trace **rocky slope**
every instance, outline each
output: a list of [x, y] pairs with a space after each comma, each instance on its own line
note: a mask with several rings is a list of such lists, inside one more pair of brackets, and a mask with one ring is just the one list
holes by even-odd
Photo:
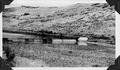
[[105, 3], [87, 4], [81, 4], [79, 3], [77, 4], [65, 7], [35, 7], [25, 6], [9, 8], [5, 9], [4, 13], [3, 14], [3, 29], [7, 29], [11, 30], [16, 29], [22, 29], [29, 30], [40, 31], [42, 30], [47, 31], [51, 31], [54, 33], [61, 33], [70, 36], [86, 36], [99, 39], [105, 39], [105, 38], [112, 41], [115, 41], [115, 13], [113, 9], [107, 4]]

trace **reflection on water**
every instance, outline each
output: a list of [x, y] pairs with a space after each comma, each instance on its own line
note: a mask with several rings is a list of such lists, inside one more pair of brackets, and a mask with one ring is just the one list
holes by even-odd
[[85, 42], [80, 41], [79, 43], [78, 41], [78, 45], [83, 45], [87, 46], [88, 44]]
[[30, 43], [34, 43], [47, 44], [71, 44], [75, 45], [73, 44], [83, 45], [87, 46], [87, 43], [82, 41], [78, 42], [74, 39], [55, 39], [51, 37], [46, 37], [31, 35], [20, 34], [14, 33], [5, 33], [4, 31], [3, 36], [3, 41], [10, 41], [17, 42]]

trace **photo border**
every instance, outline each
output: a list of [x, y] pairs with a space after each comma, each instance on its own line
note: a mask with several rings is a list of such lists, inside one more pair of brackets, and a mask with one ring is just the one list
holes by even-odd
[[[70, 70], [74, 70], [72, 69], [76, 70], [80, 69], [81, 70], [89, 70], [87, 69], [92, 70], [105, 70], [109, 67], [13, 67], [12, 66], [13, 70], [63, 70], [65, 69]], [[116, 51], [115, 55], [116, 59], [120, 54], [120, 50], [119, 52], [120, 49], [119, 45], [120, 47], [120, 31], [119, 33], [120, 27], [119, 28], [120, 24], [120, 19], [119, 21], [120, 16], [116, 11], [115, 13], [115, 17], [116, 15], [115, 22], [115, 26], [116, 24], [115, 30], [116, 42], [115, 49], [115, 53]], [[2, 13], [0, 13], [0, 24], [1, 22], [0, 27], [0, 40], [1, 38], [0, 43], [0, 47], [1, 45], [0, 50], [0, 55], [1, 57], [3, 52], [2, 51]], [[80, 4], [81, 3], [107, 3], [106, 0], [99, 0], [101, 1], [97, 0], [81, 0]]]

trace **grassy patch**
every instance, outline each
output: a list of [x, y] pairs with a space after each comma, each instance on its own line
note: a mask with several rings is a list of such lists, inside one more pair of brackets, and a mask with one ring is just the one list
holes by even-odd
[[113, 46], [107, 46], [93, 45], [89, 44], [88, 46], [70, 45], [66, 45], [62, 44], [61, 45], [45, 44], [32, 44], [16, 43], [6, 43], [8, 44], [3, 44], [3, 47], [10, 47], [14, 52], [16, 56], [14, 60], [15, 60], [17, 68], [18, 67], [41, 67], [45, 66], [46, 68], [46, 66], [53, 67], [85, 67], [87, 66], [92, 67], [90, 66], [97, 67], [106, 67], [112, 64], [113, 64], [115, 57], [115, 47]]

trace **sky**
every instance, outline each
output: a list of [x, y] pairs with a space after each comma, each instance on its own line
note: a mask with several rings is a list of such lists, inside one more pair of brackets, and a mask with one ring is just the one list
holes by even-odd
[[[59, 6], [65, 6], [77, 3], [85, 2], [86, 0], [15, 0], [8, 6], [5, 7], [15, 7], [24, 5], [27, 6], [38, 6], [47, 7], [45, 6], [49, 7], [54, 6], [55, 8], [55, 6], [59, 7], [57, 6], [61, 7]], [[105, 1], [103, 0], [92, 0], [93, 1]], [[91, 0], [87, 0], [87, 1], [91, 1]]]

